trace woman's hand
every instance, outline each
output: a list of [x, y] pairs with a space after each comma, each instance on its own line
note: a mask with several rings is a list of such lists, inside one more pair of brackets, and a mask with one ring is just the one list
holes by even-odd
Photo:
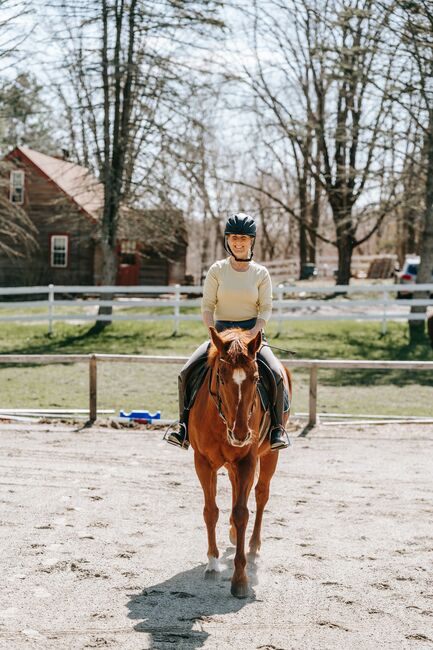
[[249, 330], [245, 330], [247, 334], [251, 340], [259, 333], [259, 331], [263, 330], [265, 325], [265, 321], [262, 319], [258, 319], [254, 327]]

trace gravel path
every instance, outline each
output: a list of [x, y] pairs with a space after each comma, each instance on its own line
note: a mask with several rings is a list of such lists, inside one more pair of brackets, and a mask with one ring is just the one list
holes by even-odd
[[79, 432], [70, 424], [19, 425], [0, 423], [1, 478], [0, 483], [0, 535], [2, 587], [0, 601], [0, 648], [58, 650], [93, 648], [146, 649], [221, 649], [288, 650], [408, 648], [433, 648], [433, 434], [432, 425], [321, 425], [304, 437], [294, 432], [292, 449], [282, 452], [264, 523], [262, 554], [256, 565], [249, 566], [252, 595], [243, 601], [229, 596], [233, 548], [228, 542], [229, 481], [222, 471], [219, 486], [220, 518], [217, 537], [226, 567], [217, 582], [205, 582], [206, 538], [202, 515], [202, 495], [193, 468], [193, 452], [185, 453], [161, 442], [161, 432], [138, 429], [118, 430], [101, 426]]

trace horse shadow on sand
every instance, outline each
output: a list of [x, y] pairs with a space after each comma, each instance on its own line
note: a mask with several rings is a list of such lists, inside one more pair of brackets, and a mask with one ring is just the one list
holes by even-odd
[[131, 594], [127, 606], [129, 610], [128, 618], [139, 621], [134, 627], [134, 631], [148, 634], [147, 647], [157, 650], [164, 650], [168, 647], [183, 647], [189, 650], [201, 648], [212, 634], [203, 629], [202, 624], [221, 622], [220, 617], [226, 614], [235, 613], [256, 600], [253, 587], [258, 583], [256, 559], [248, 555], [247, 572], [249, 580], [249, 596], [244, 599], [234, 598], [230, 592], [230, 583], [233, 571], [233, 563], [234, 547], [229, 547], [220, 558], [221, 572], [210, 577], [205, 577], [205, 563], [186, 571], [180, 572], [163, 582], [146, 587], [141, 593]]

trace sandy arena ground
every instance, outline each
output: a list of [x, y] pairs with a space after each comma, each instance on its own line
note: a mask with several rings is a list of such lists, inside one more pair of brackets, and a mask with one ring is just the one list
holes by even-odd
[[229, 481], [222, 471], [219, 488], [220, 520], [218, 526], [220, 549], [226, 567], [216, 582], [205, 581], [206, 538], [202, 515], [202, 493], [193, 469], [193, 453], [180, 451], [162, 442], [161, 432], [101, 427], [80, 431], [68, 424], [19, 425], [0, 423], [1, 477], [0, 543], [1, 557], [0, 647], [9, 650], [29, 648], [62, 650], [92, 648], [147, 649], [225, 649], [284, 650], [433, 648], [433, 425], [321, 425], [304, 437], [294, 433], [292, 449], [282, 452], [264, 523], [262, 554], [256, 565], [250, 565], [251, 596], [242, 601], [229, 594], [233, 548], [228, 542]]

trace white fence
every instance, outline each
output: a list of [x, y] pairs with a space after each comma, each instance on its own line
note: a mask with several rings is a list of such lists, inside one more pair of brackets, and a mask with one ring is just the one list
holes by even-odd
[[[49, 333], [53, 332], [53, 323], [60, 321], [157, 321], [172, 320], [174, 325], [174, 332], [178, 333], [181, 321], [199, 320], [200, 295], [203, 287], [195, 286], [125, 286], [50, 286], [0, 288], [0, 321], [25, 322], [47, 321]], [[308, 286], [274, 286], [273, 321], [277, 323], [279, 333], [285, 321], [306, 320], [320, 320], [381, 321], [384, 334], [389, 320], [425, 320], [425, 313], [410, 314], [410, 306], [433, 307], [433, 284], [398, 285], [381, 283], [358, 285], [317, 286], [313, 282]], [[98, 307], [113, 307], [113, 314], [98, 315]], [[420, 292], [429, 292], [430, 298], [403, 297], [407, 294], [415, 294]], [[164, 308], [168, 313], [153, 313], [148, 311], [155, 308]], [[397, 292], [405, 292], [402, 299], [397, 299]], [[185, 313], [185, 308], [195, 308], [193, 313]], [[69, 312], [66, 308], [74, 308], [76, 312]], [[31, 299], [19, 299], [25, 296]]]

